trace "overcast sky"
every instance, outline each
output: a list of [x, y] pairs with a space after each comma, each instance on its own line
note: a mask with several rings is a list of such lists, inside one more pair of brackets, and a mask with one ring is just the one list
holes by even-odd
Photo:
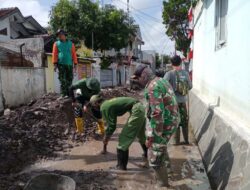
[[[145, 43], [143, 47], [144, 50], [155, 50], [161, 54], [164, 53], [168, 54], [174, 51], [174, 47], [173, 42], [170, 41], [165, 34], [165, 28], [162, 22], [162, 0], [130, 0], [130, 8], [131, 14], [135, 20], [140, 26], [143, 39]], [[49, 16], [49, 12], [51, 8], [58, 0], [0, 0], [0, 8], [13, 7], [18, 7], [21, 11], [24, 16], [32, 15], [42, 26], [48, 25]], [[110, 3], [122, 9], [127, 10], [126, 4], [128, 0], [104, 0], [105, 5], [106, 4]]]

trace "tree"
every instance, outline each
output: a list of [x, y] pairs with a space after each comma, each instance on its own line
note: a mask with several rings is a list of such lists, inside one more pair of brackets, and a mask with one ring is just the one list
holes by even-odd
[[69, 36], [75, 40], [80, 40], [79, 36], [78, 36], [80, 29], [77, 27], [75, 26], [78, 26], [79, 16], [77, 8], [76, 8], [74, 3], [68, 0], [60, 0], [52, 9], [50, 13], [50, 22], [49, 22], [53, 32], [55, 33], [58, 29], [63, 29], [68, 32]]
[[[162, 61], [163, 63], [164, 64], [168, 64], [170, 60], [170, 56], [168, 55], [161, 55], [160, 57], [159, 53], [157, 53], [155, 54], [156, 64], [156, 68], [160, 68], [161, 66]], [[163, 58], [163, 62], [162, 60]]]
[[[176, 44], [176, 49], [180, 50], [184, 50], [185, 54], [189, 47], [190, 43], [190, 39], [188, 39], [188, 18], [187, 20], [188, 11], [191, 5], [191, 2], [187, 0], [169, 0], [163, 2], [163, 8], [164, 6], [163, 15], [163, 22], [166, 26], [167, 31], [166, 32], [167, 35], [173, 40], [175, 40]], [[194, 0], [194, 3], [196, 3], [196, 0]]]
[[160, 68], [161, 64], [161, 60], [158, 52], [157, 54], [156, 52], [155, 56], [156, 64], [156, 68]]
[[92, 35], [94, 38], [94, 50], [109, 50], [113, 48], [118, 51], [123, 48], [129, 43], [130, 37], [134, 30], [133, 29], [130, 24], [130, 20], [125, 12], [116, 8], [116, 7], [109, 5], [101, 9], [99, 8], [98, 4], [93, 2], [89, 0], [76, 0], [72, 1], [68, 0], [61, 0], [52, 8], [50, 16], [50, 24], [54, 32], [59, 28], [63, 28], [68, 32], [69, 36], [79, 42], [79, 41], [84, 40], [87, 47], [92, 49]]

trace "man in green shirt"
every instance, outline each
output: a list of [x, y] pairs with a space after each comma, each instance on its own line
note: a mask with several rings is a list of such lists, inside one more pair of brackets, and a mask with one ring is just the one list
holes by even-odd
[[52, 56], [52, 61], [54, 65], [54, 68], [55, 72], [58, 68], [59, 72], [59, 77], [61, 88], [61, 94], [64, 96], [68, 96], [68, 89], [72, 83], [73, 77], [73, 65], [76, 73], [76, 67], [78, 62], [77, 58], [76, 51], [74, 44], [69, 40], [67, 39], [67, 35], [65, 31], [61, 29], [59, 29], [56, 34], [58, 38], [58, 40], [54, 43], [53, 47]]
[[107, 124], [107, 127], [105, 132], [105, 136], [103, 142], [105, 147], [107, 145], [111, 137], [116, 129], [117, 123], [117, 117], [123, 115], [129, 111], [130, 115], [127, 122], [124, 126], [122, 131], [119, 136], [119, 140], [117, 148], [117, 157], [118, 161], [117, 168], [122, 170], [126, 170], [128, 161], [129, 149], [130, 145], [131, 145], [137, 136], [141, 145], [143, 149], [145, 159], [147, 156], [147, 149], [145, 143], [146, 139], [145, 132], [145, 125], [146, 121], [145, 114], [145, 109], [143, 105], [137, 100], [133, 98], [129, 97], [121, 97], [115, 98], [105, 101], [101, 97], [97, 96], [93, 96], [90, 101], [91, 105], [96, 109], [100, 109], [103, 117]]
[[[89, 78], [87, 79], [82, 79], [73, 84], [69, 89], [69, 94], [72, 99], [74, 108], [75, 121], [78, 133], [83, 133], [84, 131], [83, 111], [82, 110], [84, 109], [86, 102], [88, 102], [92, 96], [100, 93], [100, 85], [99, 81], [95, 78]], [[98, 119], [98, 134], [103, 135], [104, 133], [104, 125], [100, 111], [92, 111], [93, 115]], [[76, 97], [74, 91], [77, 90], [76, 94], [77, 96]]]

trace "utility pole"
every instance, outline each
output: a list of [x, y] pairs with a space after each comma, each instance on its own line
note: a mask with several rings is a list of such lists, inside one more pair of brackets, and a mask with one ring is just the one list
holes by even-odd
[[127, 10], [129, 21], [129, 26], [130, 24], [130, 13], [129, 4], [129, 0], [127, 0]]

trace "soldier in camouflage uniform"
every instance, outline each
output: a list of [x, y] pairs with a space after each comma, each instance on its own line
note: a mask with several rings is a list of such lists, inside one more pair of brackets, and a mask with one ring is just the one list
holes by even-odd
[[175, 135], [175, 143], [176, 145], [180, 144], [180, 127], [182, 130], [183, 137], [184, 141], [184, 144], [189, 144], [189, 138], [188, 119], [187, 101], [188, 103], [188, 92], [192, 87], [192, 83], [189, 77], [189, 75], [187, 71], [182, 69], [182, 59], [178, 56], [174, 56], [171, 60], [172, 65], [173, 69], [165, 74], [164, 79], [166, 79], [171, 85], [175, 93], [176, 99], [179, 107], [179, 111], [181, 119], [180, 125], [179, 126]]
[[141, 66], [136, 69], [135, 73], [135, 77], [143, 87], [146, 87], [145, 92], [145, 98], [147, 102], [147, 115], [151, 124], [146, 129], [148, 152], [149, 164], [155, 171], [158, 183], [161, 186], [168, 186], [168, 177], [167, 173], [168, 161], [167, 145], [171, 137], [176, 131], [180, 121], [178, 109], [178, 105], [176, 101], [175, 95], [171, 86], [167, 81], [161, 78], [154, 76], [151, 69]]

